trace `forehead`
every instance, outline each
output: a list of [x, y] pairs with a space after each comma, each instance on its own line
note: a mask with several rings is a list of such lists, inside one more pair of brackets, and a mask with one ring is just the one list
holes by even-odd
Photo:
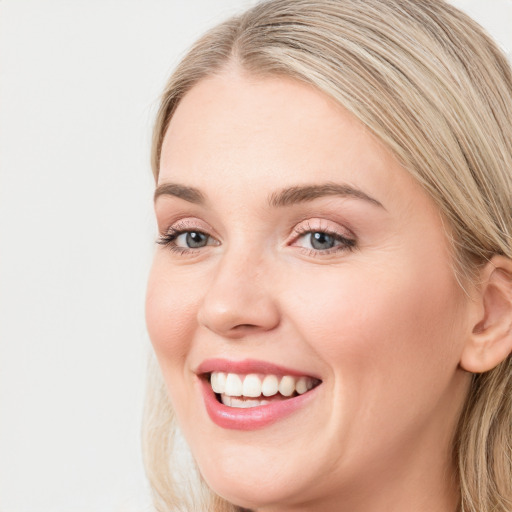
[[186, 181], [187, 185], [215, 190], [220, 187], [254, 189], [289, 186], [320, 181], [348, 183], [368, 192], [368, 187], [380, 189], [385, 196], [393, 181], [395, 189], [412, 180], [393, 155], [358, 119], [327, 95], [309, 85], [284, 77], [255, 78], [232, 70], [223, 74], [202, 80], [188, 92], [177, 107], [164, 139], [162, 150], [159, 183]]

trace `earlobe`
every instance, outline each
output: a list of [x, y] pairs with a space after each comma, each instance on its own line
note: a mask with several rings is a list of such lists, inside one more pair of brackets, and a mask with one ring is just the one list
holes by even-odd
[[474, 373], [480, 373], [488, 371], [495, 367], [509, 356], [512, 352], [512, 260], [498, 255], [492, 258], [481, 271], [481, 284], [478, 295], [478, 300], [481, 305], [479, 309], [479, 318], [475, 318], [472, 331], [463, 349], [461, 356], [460, 365], [464, 370]]

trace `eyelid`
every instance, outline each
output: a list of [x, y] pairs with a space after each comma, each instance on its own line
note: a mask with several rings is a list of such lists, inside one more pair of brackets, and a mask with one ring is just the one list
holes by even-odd
[[159, 233], [161, 238], [172, 233], [191, 231], [198, 231], [221, 243], [222, 239], [218, 232], [213, 228], [211, 224], [203, 220], [199, 217], [191, 216], [183, 216], [172, 219], [166, 219], [165, 225], [162, 223], [159, 228]]
[[[325, 219], [317, 218], [319, 219], [309, 219], [298, 224], [293, 228], [292, 237], [286, 244], [297, 247], [303, 251], [307, 256], [322, 257], [331, 256], [342, 252], [354, 250], [357, 246], [357, 241], [356, 237], [351, 230], [337, 223], [330, 222]], [[335, 237], [340, 243], [334, 247], [324, 250], [299, 246], [294, 245], [302, 236], [313, 233], [323, 233]]]
[[168, 233], [172, 231], [174, 232], [182, 230], [183, 231], [200, 231], [213, 237], [218, 239], [218, 236], [214, 229], [207, 223], [196, 217], [180, 217], [172, 220], [173, 221], [168, 221], [161, 227], [159, 229], [160, 234], [163, 235]]
[[[183, 256], [190, 255], [196, 255], [208, 247], [220, 245], [219, 238], [211, 227], [199, 219], [195, 218], [183, 218], [172, 222], [165, 230], [160, 230], [160, 234], [156, 242], [173, 252]], [[188, 232], [196, 232], [201, 233], [209, 238], [213, 242], [201, 247], [195, 248], [178, 246], [175, 242], [179, 236]]]
[[302, 235], [311, 232], [323, 232], [337, 235], [346, 239], [351, 239], [355, 240], [356, 238], [355, 234], [350, 229], [345, 226], [341, 225], [337, 222], [329, 221], [322, 218], [310, 218], [300, 222], [293, 227], [292, 235]]

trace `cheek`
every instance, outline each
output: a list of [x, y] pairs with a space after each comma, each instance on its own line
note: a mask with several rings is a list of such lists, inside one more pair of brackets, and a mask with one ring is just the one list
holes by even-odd
[[[146, 320], [147, 328], [151, 341], [160, 364], [163, 370], [167, 367], [183, 367], [183, 363], [189, 351], [192, 338], [192, 326], [196, 317], [198, 300], [196, 289], [192, 282], [190, 286], [178, 285], [172, 277], [172, 272], [166, 267], [164, 259], [156, 255], [149, 277], [146, 298]], [[166, 377], [173, 372], [163, 372]]]
[[190, 384], [190, 370], [186, 363], [193, 342], [194, 328], [197, 316], [198, 290], [193, 281], [176, 281], [176, 273], [170, 269], [163, 256], [156, 254], [148, 281], [146, 300], [146, 320], [147, 328], [173, 408], [180, 418], [194, 418], [197, 412], [192, 405], [193, 390]]
[[[379, 390], [386, 390], [396, 398], [403, 394], [403, 399], [437, 386], [440, 393], [458, 365], [458, 348], [462, 333], [461, 315], [458, 307], [460, 292], [445, 259], [439, 265], [432, 261], [427, 265], [420, 261], [399, 261], [395, 260], [386, 264], [334, 269], [329, 273], [318, 273], [302, 283], [293, 295], [293, 302], [289, 304], [288, 310], [300, 311], [300, 315], [295, 315], [299, 329], [321, 359], [329, 362], [336, 386], [343, 388], [350, 382], [351, 394], [368, 403], [381, 400]], [[338, 396], [347, 396], [341, 391]]]
[[418, 439], [423, 431], [439, 431], [451, 424], [459, 398], [459, 386], [457, 382], [458, 347], [463, 331], [459, 306], [459, 292], [450, 270], [409, 263], [401, 265], [395, 259], [392, 265], [365, 265], [334, 269], [330, 276], [320, 273], [303, 281], [286, 308], [297, 313], [295, 326], [320, 360], [324, 361], [330, 377], [326, 380], [333, 403], [324, 425], [335, 451], [342, 453], [347, 464], [364, 471], [364, 466], [375, 463], [372, 458], [375, 454], [382, 454], [382, 460], [389, 460], [402, 450], [413, 448], [405, 439]]

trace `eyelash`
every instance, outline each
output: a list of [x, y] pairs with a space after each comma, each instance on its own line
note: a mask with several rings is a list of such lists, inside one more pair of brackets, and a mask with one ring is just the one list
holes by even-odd
[[176, 253], [179, 255], [185, 255], [197, 251], [197, 249], [191, 248], [181, 247], [177, 246], [174, 242], [180, 235], [188, 233], [199, 233], [209, 238], [212, 238], [208, 234], [203, 231], [194, 228], [184, 223], [180, 223], [175, 226], [171, 226], [165, 234], [160, 235], [157, 241], [157, 244], [162, 245], [166, 247], [172, 252]]
[[313, 227], [308, 223], [305, 225], [300, 225], [294, 229], [295, 236], [293, 241], [296, 242], [301, 237], [305, 235], [311, 235], [315, 233], [320, 233], [332, 237], [335, 241], [341, 244], [326, 250], [301, 248], [306, 255], [316, 257], [320, 257], [334, 254], [346, 251], [353, 251], [356, 247], [356, 240], [343, 235], [335, 230], [327, 228], [321, 227], [323, 226]]
[[[341, 244], [326, 250], [312, 249], [301, 247], [301, 250], [308, 256], [320, 257], [344, 251], [353, 251], [356, 247], [356, 240], [353, 238], [349, 238], [334, 230], [320, 227], [315, 228], [307, 224], [308, 225], [299, 226], [294, 229], [294, 235], [293, 242], [295, 242], [301, 237], [309, 234], [320, 233], [332, 237]], [[166, 233], [159, 236], [157, 243], [166, 247], [173, 252], [182, 255], [193, 253], [202, 248], [192, 248], [180, 247], [175, 244], [175, 241], [180, 235], [188, 233], [198, 233], [209, 238], [213, 238], [208, 233], [192, 227], [183, 223], [171, 227]]]

